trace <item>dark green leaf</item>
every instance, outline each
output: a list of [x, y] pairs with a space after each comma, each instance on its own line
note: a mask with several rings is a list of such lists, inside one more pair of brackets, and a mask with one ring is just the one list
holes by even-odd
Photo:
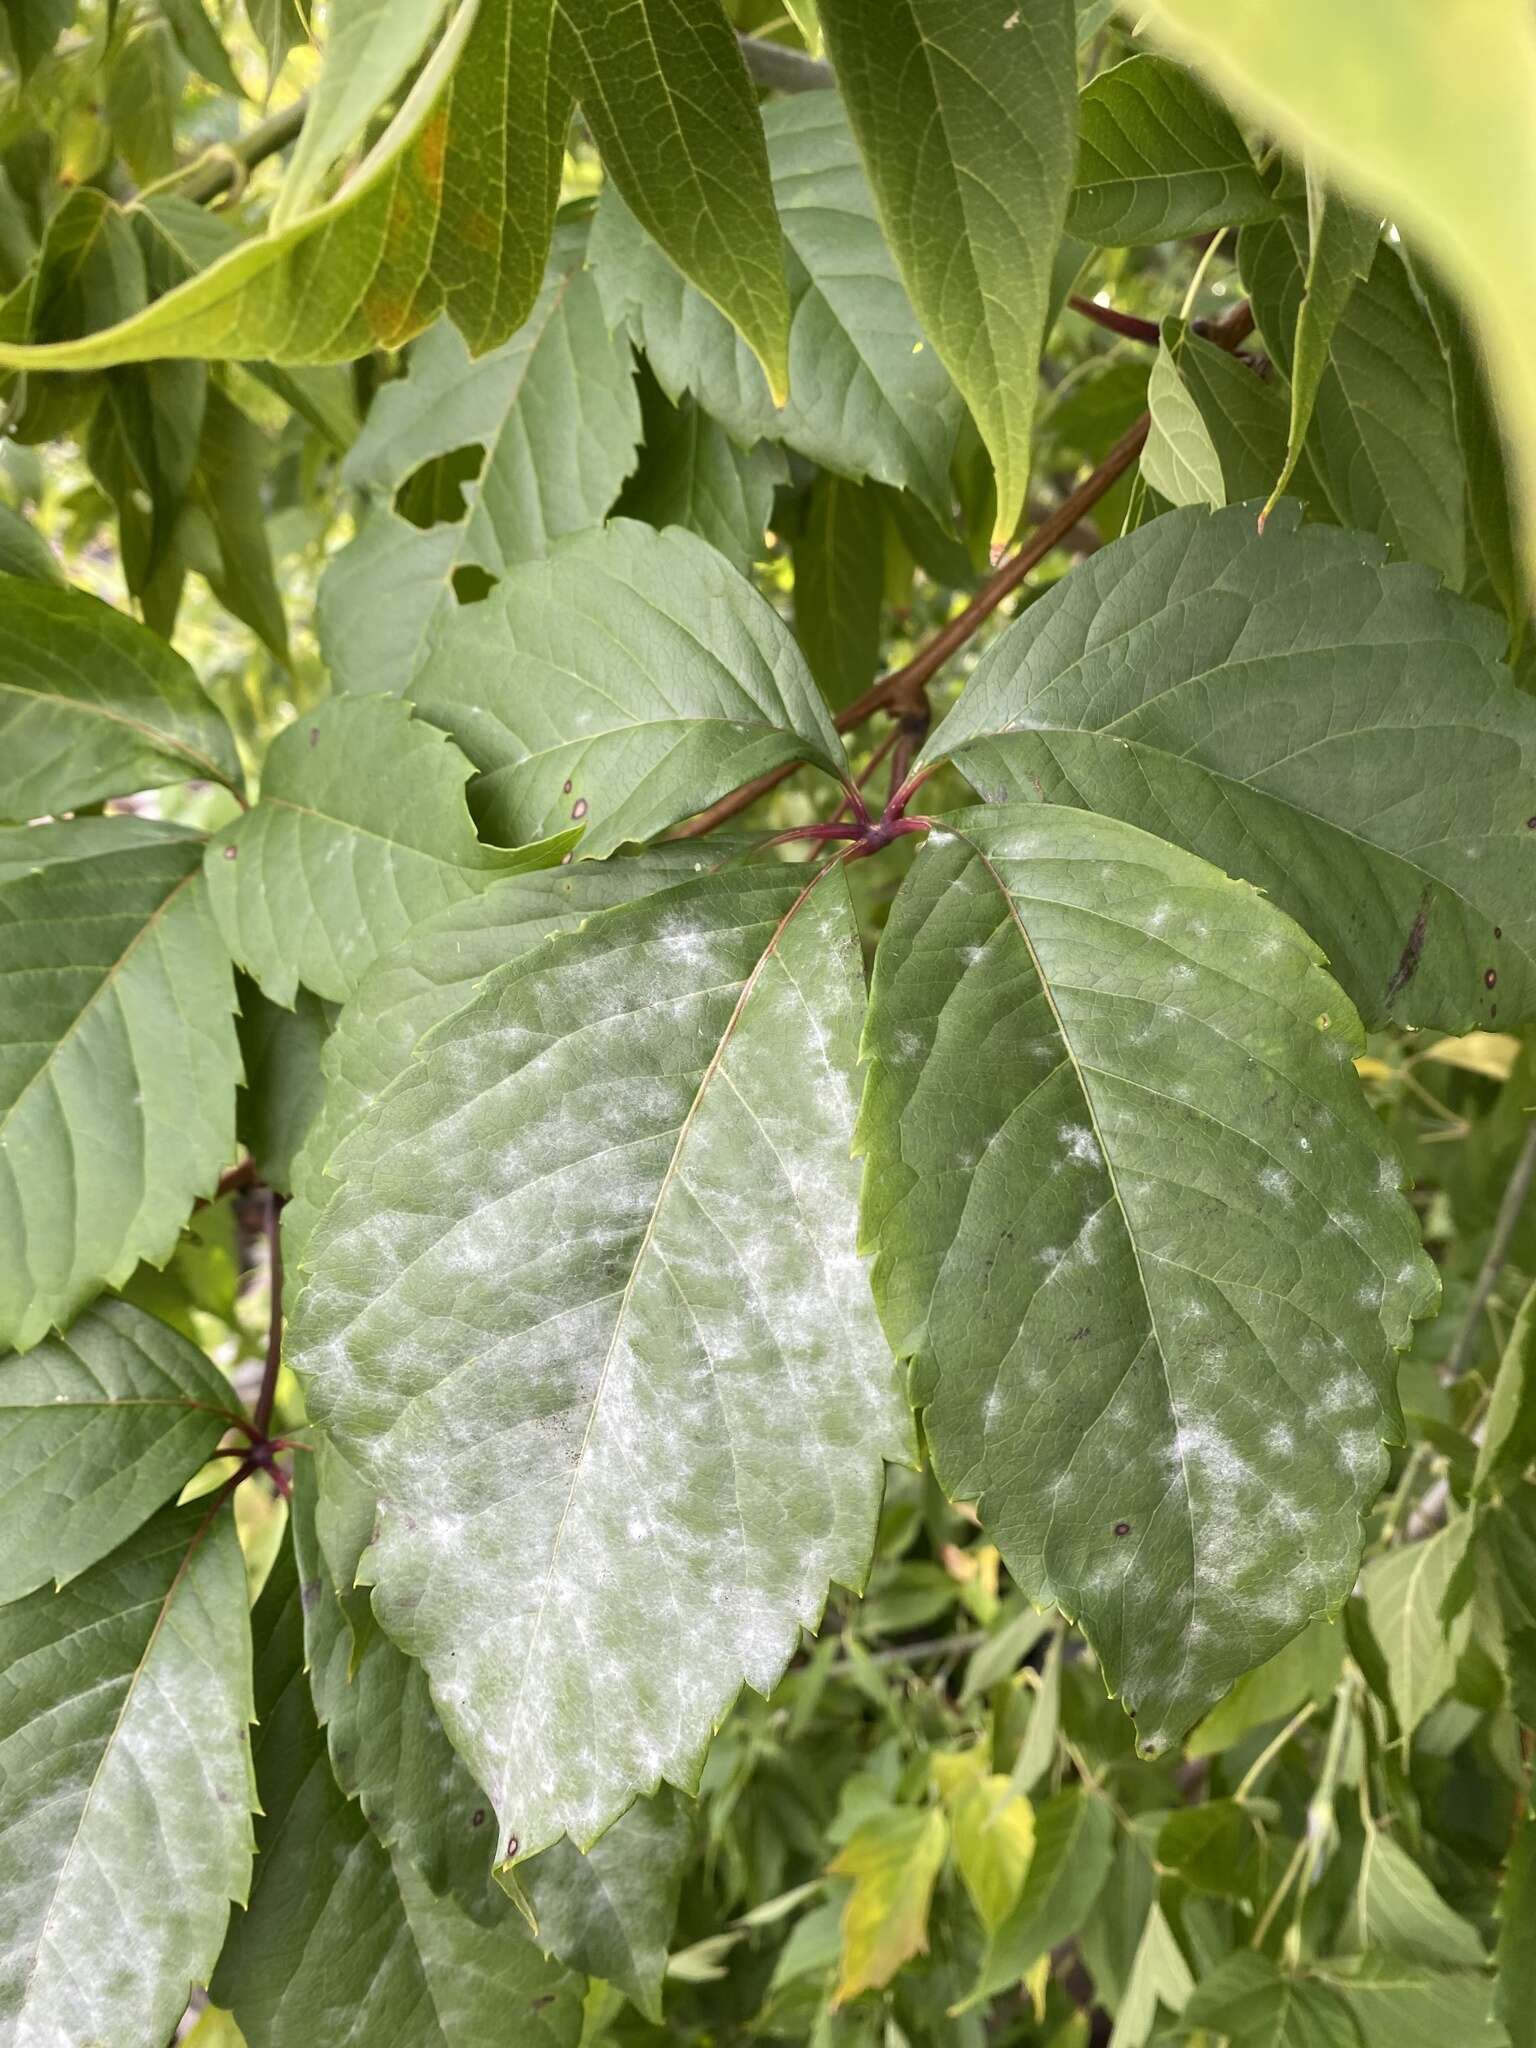
[[1360, 2048], [1359, 2036], [1345, 2002], [1329, 1987], [1282, 1970], [1270, 1957], [1244, 1949], [1225, 1957], [1197, 1986], [1182, 2014], [1186, 2028], [1202, 2027], [1229, 2042], [1229, 2048]]
[[1082, 93], [1079, 116], [1081, 135], [1075, 187], [1067, 213], [1068, 232], [1086, 241], [1115, 246], [1172, 239], [1262, 219], [1272, 211], [1269, 197], [1233, 119], [1183, 67], [1159, 56], [1137, 55], [1094, 78]]
[[187, 63], [218, 91], [242, 97], [241, 88], [219, 35], [201, 0], [158, 0], [158, 4]]
[[794, 599], [796, 636], [813, 676], [830, 703], [841, 708], [861, 694], [873, 680], [879, 663], [885, 556], [885, 512], [876, 486], [855, 484], [826, 472], [811, 487], [804, 534], [794, 547]]
[[42, 535], [19, 514], [6, 505], [0, 505], [0, 570], [7, 578], [18, 577], [60, 586], [65, 580], [58, 559]]
[[336, 1011], [305, 990], [300, 990], [291, 1009], [271, 1002], [247, 981], [240, 989], [239, 1039], [245, 1078], [237, 1096], [236, 1129], [263, 1183], [286, 1193], [292, 1190], [293, 1163], [325, 1099], [321, 1059]]
[[661, 529], [675, 524], [697, 534], [745, 574], [765, 551], [764, 533], [771, 519], [775, 486], [788, 478], [782, 451], [766, 440], [745, 451], [694, 399], [686, 396], [674, 407], [650, 377], [641, 392], [645, 429], [638, 467], [618, 500], [618, 513]]
[[1536, 1818], [1527, 1815], [1519, 1824], [1512, 1844], [1500, 1906], [1500, 1927], [1497, 1951], [1498, 1983], [1494, 2006], [1508, 2033], [1512, 2048], [1531, 2048], [1536, 2041]]

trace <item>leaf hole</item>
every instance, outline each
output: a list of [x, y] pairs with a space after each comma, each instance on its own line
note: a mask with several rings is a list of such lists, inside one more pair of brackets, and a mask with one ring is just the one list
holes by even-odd
[[458, 523], [466, 517], [470, 504], [463, 487], [478, 480], [486, 463], [486, 450], [482, 444], [467, 444], [419, 465], [398, 488], [394, 500], [395, 511], [412, 525], [424, 530], [445, 523]]
[[465, 564], [454, 570], [451, 581], [455, 599], [461, 605], [470, 605], [483, 601], [495, 587], [497, 579], [479, 566]]

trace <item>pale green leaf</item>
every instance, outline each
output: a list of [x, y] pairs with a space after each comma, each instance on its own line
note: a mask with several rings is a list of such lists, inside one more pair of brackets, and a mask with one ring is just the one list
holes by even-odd
[[1204, 505], [1217, 510], [1225, 504], [1227, 495], [1220, 459], [1200, 409], [1183, 382], [1178, 361], [1183, 332], [1177, 322], [1164, 322], [1147, 392], [1151, 424], [1141, 458], [1141, 471], [1149, 485], [1175, 506]]
[[256, 1654], [258, 1727], [251, 1746], [262, 1810], [248, 1911], [236, 1913], [210, 1989], [217, 2005], [232, 2010], [250, 2048], [311, 2048], [350, 2038], [373, 2048], [481, 2048], [501, 2038], [524, 2048], [575, 2048], [581, 2033], [580, 1983], [541, 1958], [521, 1917], [488, 1886], [480, 1919], [434, 1893], [405, 1856], [385, 1849], [333, 1777], [305, 1678], [300, 1591], [290, 1546], [284, 1545], [252, 1618]]
[[1447, 1628], [1440, 1613], [1452, 1578], [1466, 1546], [1471, 1523], [1463, 1516], [1421, 1542], [1390, 1549], [1372, 1560], [1362, 1573], [1360, 1588], [1373, 1636], [1385, 1659], [1391, 1696], [1402, 1738], [1406, 1741], [1453, 1683], [1459, 1649], [1466, 1639], [1470, 1617], [1465, 1611]]
[[1268, 1956], [1244, 1949], [1225, 1957], [1196, 1987], [1182, 2013], [1187, 2027], [1203, 2027], [1228, 2041], [1231, 2048], [1360, 2048], [1358, 2033], [1343, 2001], [1328, 1987], [1285, 1972]]
[[170, 356], [299, 364], [347, 360], [375, 345], [399, 346], [446, 311], [475, 349], [504, 341], [527, 317], [542, 275], [558, 181], [566, 113], [548, 81], [549, 0], [464, 0], [389, 128], [342, 191], [285, 228], [254, 237], [128, 319], [85, 336], [52, 344], [0, 343], [0, 368], [79, 371]]
[[1151, 1755], [1164, 1750], [1241, 1675], [1346, 1596], [1358, 1570], [1362, 1514], [1379, 1491], [1398, 1424], [1393, 1354], [1436, 1292], [1392, 1153], [1350, 1066], [1364, 1034], [1310, 941], [1251, 888], [1120, 822], [1050, 805], [965, 811], [928, 838], [893, 905], [876, 959], [859, 1141], [866, 1156], [862, 1217], [883, 1319], [897, 1356], [910, 1358], [935, 1471], [950, 1498], [971, 1501], [1025, 1597], [1078, 1619]]
[[561, 83], [578, 101], [603, 160], [604, 170], [641, 223], [686, 278], [730, 320], [762, 365], [777, 402], [784, 403], [788, 390], [790, 310], [784, 260], [756, 97], [733, 32], [717, 0], [555, 0], [555, 61]]
[[1054, 259], [1073, 182], [1076, 147], [1076, 20], [1071, 0], [1020, 0], [1010, 13], [960, 0], [821, 0], [822, 24], [890, 242], [923, 325], [976, 420], [997, 474], [996, 542], [1007, 541], [1022, 515], [1030, 465], [1030, 439]]
[[938, 1808], [895, 1808], [873, 1815], [861, 1824], [829, 1866], [829, 1874], [854, 1880], [842, 1917], [842, 1945], [835, 1998], [839, 2004], [867, 1989], [882, 1989], [908, 1960], [929, 1950], [928, 1920], [933, 1888], [946, 1854], [949, 1830]]
[[1473, 1484], [1474, 1496], [1486, 1499], [1499, 1485], [1515, 1481], [1536, 1458], [1536, 1285], [1524, 1297], [1504, 1348], [1479, 1445]]
[[234, 1095], [239, 1069], [232, 972], [201, 882], [202, 840], [174, 827], [125, 818], [101, 818], [0, 831], [0, 1237], [9, 1249], [0, 1267], [0, 1342], [24, 1350], [71, 1317], [103, 1287], [124, 1282], [140, 1260], [164, 1261], [195, 1198], [209, 1192], [234, 1151]]
[[[1187, 331], [1178, 352], [1178, 371], [1186, 389], [1198, 407], [1207, 434], [1219, 461], [1226, 504], [1267, 496], [1286, 450], [1288, 403], [1283, 380], [1276, 376], [1259, 376], [1240, 356]], [[1315, 480], [1310, 463], [1304, 463], [1295, 479], [1295, 493], [1324, 517], [1331, 512], [1330, 501]]]
[[1351, 1933], [1361, 1950], [1375, 1949], [1426, 1963], [1479, 1967], [1486, 1961], [1483, 1943], [1475, 1928], [1446, 1904], [1425, 1873], [1396, 1841], [1374, 1824], [1367, 1828], [1354, 1900]]
[[552, 1845], [517, 1873], [536, 1917], [538, 1945], [568, 1966], [620, 1988], [653, 2023], [662, 2023], [662, 1989], [685, 1869], [693, 1845], [694, 1825], [688, 1806], [665, 1785], [653, 1798], [639, 1800], [583, 1854], [567, 1839]]
[[447, 729], [480, 772], [470, 796], [484, 837], [512, 845], [581, 826], [583, 856], [602, 856], [628, 841], [643, 841], [756, 776], [787, 762], [809, 760], [836, 777], [847, 769], [844, 749], [789, 631], [763, 596], [708, 545], [676, 528], [660, 534], [632, 520], [615, 522], [510, 571], [492, 597], [459, 613], [411, 687], [420, 714]]
[[1528, 561], [1536, 550], [1536, 357], [1529, 340], [1536, 323], [1536, 273], [1509, 260], [1509, 251], [1530, 245], [1536, 223], [1536, 22], [1523, 0], [1491, 0], [1472, 8], [1366, 0], [1342, 9], [1331, 0], [1301, 0], [1280, 10], [1269, 0], [1149, 0], [1136, 19], [1209, 76], [1215, 86], [1331, 177], [1360, 205], [1391, 217], [1449, 276], [1480, 330], [1503, 420], [1517, 456]]
[[1118, 2006], [1108, 2048], [1143, 2048], [1162, 2009], [1175, 2013], [1183, 2010], [1193, 1988], [1192, 1974], [1160, 1905], [1154, 1902], [1147, 1916], [1123, 1994]]
[[907, 1456], [906, 1416], [853, 1249], [854, 1174], [848, 1155], [861, 976], [850, 906], [838, 873], [811, 887], [782, 867], [708, 877], [603, 915], [487, 975], [468, 1004], [434, 1031], [334, 1164], [344, 1179], [312, 1235], [289, 1344], [313, 1414], [380, 1496], [380, 1523], [370, 1562], [380, 1620], [426, 1666], [445, 1725], [499, 1812], [507, 1855], [530, 1855], [566, 1831], [582, 1847], [660, 1779], [691, 1787], [712, 1730], [744, 1680], [767, 1693], [835, 1581], [858, 1587], [868, 1563], [885, 1459]]
[[783, 451], [767, 440], [745, 450], [694, 400], [685, 394], [675, 407], [650, 379], [641, 396], [646, 429], [638, 466], [618, 500], [617, 512], [659, 528], [679, 525], [700, 536], [744, 574], [765, 552], [765, 531], [771, 522], [775, 487], [788, 479]]
[[563, 848], [531, 847], [516, 855], [478, 843], [462, 792], [470, 767], [443, 734], [411, 717], [409, 707], [391, 697], [333, 699], [280, 733], [266, 756], [260, 803], [211, 839], [206, 858], [209, 897], [229, 949], [273, 1001], [291, 1007], [299, 982], [329, 1000], [344, 1001], [373, 962], [421, 919], [482, 889], [498, 872], [550, 864]]
[[[580, 269], [580, 241], [562, 236], [537, 302], [521, 330], [501, 347], [473, 361], [455, 325], [442, 320], [412, 347], [406, 376], [382, 388], [344, 465], [346, 480], [388, 496], [326, 570], [318, 599], [321, 645], [338, 689], [405, 691], [465, 600], [465, 577], [496, 580], [515, 562], [544, 556], [557, 540], [599, 525], [634, 462], [640, 424], [627, 338], [609, 333], [592, 275]], [[400, 509], [416, 471], [466, 450], [464, 496], [433, 520]]]
[[1156, 56], [1138, 55], [1098, 75], [1084, 88], [1079, 109], [1080, 141], [1075, 185], [1067, 213], [1067, 232], [1085, 241], [1115, 247], [1191, 236], [1264, 218], [1273, 206], [1236, 124], [1183, 67]]
[[982, 1924], [990, 1936], [1007, 1917], [1018, 1901], [1034, 1850], [1034, 1813], [1030, 1802], [1010, 1777], [993, 1775], [980, 1778], [967, 1785], [955, 1800], [950, 1815], [952, 1847], [956, 1865]]
[[1089, 1789], [1073, 1785], [1052, 1796], [1035, 1810], [1035, 1847], [1018, 1904], [989, 1939], [977, 1987], [965, 2004], [970, 2005], [1014, 1986], [1031, 1971], [1042, 1956], [1079, 1931], [1091, 1911], [1109, 1873], [1114, 1847], [1114, 1823], [1108, 1806]]
[[1260, 537], [1251, 505], [1210, 516], [1195, 508], [1167, 514], [1084, 562], [995, 641], [923, 758], [951, 758], [989, 799], [1081, 803], [1165, 835], [1261, 888], [1311, 933], [1369, 1024], [1395, 1020], [1450, 1029], [1521, 1018], [1536, 1010], [1536, 705], [1511, 687], [1499, 659], [1503, 629], [1485, 609], [1452, 598], [1416, 565], [1384, 565], [1380, 543], [1318, 524], [1297, 529], [1295, 509], [1278, 508]]
[[723, 855], [717, 842], [700, 845], [675, 842], [623, 860], [583, 862], [524, 876], [496, 878], [485, 891], [421, 922], [369, 970], [344, 1008], [323, 1056], [324, 1087], [321, 1111], [294, 1166], [294, 1199], [283, 1214], [284, 1241], [292, 1264], [300, 1262], [312, 1222], [335, 1189], [327, 1174], [334, 1152], [391, 1081], [408, 1068], [417, 1044], [428, 1030], [465, 1006], [481, 978], [557, 932], [575, 930], [594, 912], [627, 902], [718, 867]]
[[445, 11], [446, 0], [332, 0], [327, 10], [322, 67], [308, 101], [304, 122], [272, 211], [272, 228], [279, 231], [309, 211], [331, 166], [355, 143], [421, 55]]
[[1363, 2048], [1461, 2048], [1505, 2048], [1506, 2036], [1492, 2016], [1493, 1982], [1483, 1972], [1442, 1970], [1403, 1958], [1369, 1954], [1360, 1958], [1319, 1964], [1313, 1974], [1337, 1993], [1354, 2019]]
[[839, 708], [853, 701], [873, 682], [879, 664], [885, 563], [885, 511], [876, 486], [854, 484], [832, 473], [822, 473], [811, 485], [803, 535], [793, 545], [795, 633], [810, 670], [828, 701]]
[[0, 1610], [0, 2025], [15, 2043], [160, 2043], [172, 2038], [193, 1983], [206, 1981], [222, 1942], [231, 1901], [243, 1900], [251, 1872], [253, 1787], [247, 1742], [251, 1718], [251, 1651], [245, 1574], [231, 1514], [201, 1502], [163, 1512], [61, 1593], [45, 1588]]
[[100, 1560], [178, 1492], [220, 1440], [235, 1404], [228, 1383], [201, 1353], [161, 1322], [126, 1303], [107, 1300], [80, 1316], [69, 1330], [0, 1365], [0, 1602], [13, 1600], [52, 1580], [61, 1585]]
[[661, 386], [674, 401], [689, 391], [743, 448], [769, 437], [837, 473], [909, 487], [941, 521], [949, 519], [953, 495], [948, 471], [964, 409], [936, 352], [924, 339], [879, 226], [852, 136], [837, 95], [820, 91], [768, 103], [763, 111], [776, 204], [791, 255], [790, 403], [776, 410], [761, 368], [724, 316], [690, 286], [633, 219], [614, 186], [604, 190], [593, 227], [589, 259], [612, 318], [626, 317]]
[[0, 584], [0, 816], [21, 820], [176, 781], [206, 778], [237, 786], [240, 770], [232, 733], [187, 663], [153, 633], [94, 597], [56, 584], [3, 574]]

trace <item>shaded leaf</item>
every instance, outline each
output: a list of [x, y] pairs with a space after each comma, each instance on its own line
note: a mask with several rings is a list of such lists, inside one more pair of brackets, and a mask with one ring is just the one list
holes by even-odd
[[191, 1477], [223, 1435], [235, 1402], [227, 1380], [197, 1349], [161, 1322], [124, 1302], [105, 1300], [78, 1318], [65, 1336], [56, 1336], [0, 1366], [0, 1603], [14, 1600], [51, 1580], [62, 1586], [96, 1563], [133, 1533]]
[[466, 1006], [436, 1030], [337, 1161], [344, 1182], [312, 1234], [290, 1345], [311, 1409], [380, 1496], [380, 1530], [369, 1560], [380, 1619], [424, 1663], [450, 1735], [494, 1800], [508, 1856], [533, 1854], [565, 1831], [582, 1847], [659, 1779], [691, 1786], [712, 1729], [744, 1680], [767, 1692], [835, 1579], [856, 1586], [867, 1567], [885, 1457], [906, 1456], [905, 1415], [852, 1251], [852, 1171], [847, 1156], [860, 985], [857, 944], [843, 882], [758, 869], [697, 881], [605, 915], [490, 974]]
[[1536, 1458], [1536, 1286], [1531, 1287], [1522, 1302], [1501, 1357], [1478, 1450], [1473, 1486], [1475, 1497], [1486, 1498], [1498, 1485], [1515, 1481]]
[[1405, 1741], [1450, 1687], [1454, 1679], [1458, 1652], [1467, 1635], [1468, 1617], [1464, 1614], [1447, 1630], [1440, 1612], [1472, 1526], [1462, 1517], [1421, 1542], [1388, 1550], [1370, 1561], [1361, 1576], [1361, 1590], [1372, 1634], [1386, 1662], [1392, 1705]]
[[164, 1511], [62, 1592], [45, 1588], [0, 1610], [0, 1903], [7, 1935], [0, 1980], [0, 2020], [14, 2041], [167, 2041], [175, 2030], [192, 1983], [207, 1980], [223, 1938], [230, 1902], [243, 1900], [251, 1870], [253, 1796], [247, 1739], [251, 1718], [251, 1653], [245, 1576], [232, 1516], [203, 1502]]
[[1536, 828], [1529, 794], [1536, 769], [1536, 711], [1497, 660], [1503, 633], [1483, 608], [1454, 600], [1414, 565], [1384, 565], [1379, 543], [1277, 511], [1260, 537], [1250, 505], [1210, 516], [1194, 508], [1168, 514], [1087, 560], [1008, 628], [982, 659], [960, 703], [930, 741], [924, 759], [951, 758], [991, 798], [1077, 802], [1163, 834], [1260, 887], [1312, 934], [1369, 1025], [1387, 1020], [1455, 1029], [1529, 1014], [1536, 1000]]
[[234, 1092], [239, 1069], [232, 972], [201, 883], [202, 840], [177, 828], [138, 820], [101, 818], [0, 831], [0, 1236], [13, 1251], [0, 1266], [0, 1341], [23, 1350], [73, 1315], [103, 1287], [125, 1281], [139, 1260], [164, 1260], [195, 1197], [209, 1192], [234, 1151]]
[[1217, 510], [1227, 501], [1221, 462], [1200, 409], [1182, 381], [1178, 360], [1182, 337], [1178, 322], [1164, 322], [1148, 386], [1147, 401], [1152, 423], [1141, 457], [1141, 471], [1147, 482], [1174, 506], [1205, 505]]
[[187, 63], [218, 91], [242, 97], [241, 88], [219, 35], [204, 6], [204, 0], [158, 0], [158, 5]]
[[890, 242], [920, 319], [976, 420], [998, 478], [994, 542], [1007, 541], [1022, 515], [1030, 462], [1030, 435], [1051, 284], [1051, 267], [1073, 181], [1077, 122], [1075, 13], [1070, 0], [1022, 0], [1011, 12], [978, 9], [965, 0], [821, 0], [821, 21]]
[[1519, 1825], [1514, 1836], [1499, 1905], [1500, 1926], [1496, 1956], [1498, 1975], [1494, 2009], [1508, 2033], [1513, 2048], [1529, 2048], [1536, 2039], [1536, 1885], [1536, 1820], [1527, 1815]]
[[965, 811], [931, 836], [901, 887], [876, 957], [859, 1139], [866, 1161], [861, 1221], [887, 1336], [912, 1369], [935, 1471], [950, 1498], [971, 1501], [1023, 1593], [1078, 1620], [1136, 1724], [1143, 1754], [1159, 1754], [1246, 1671], [1347, 1595], [1359, 1565], [1362, 1515], [1386, 1476], [1382, 1439], [1398, 1432], [1393, 1355], [1436, 1292], [1394, 1160], [1349, 1062], [1364, 1036], [1310, 941], [1252, 890], [1131, 827], [1068, 809], [1017, 807]]
[[766, 440], [744, 451], [694, 399], [686, 396], [674, 407], [651, 378], [641, 395], [646, 428], [638, 467], [618, 499], [618, 514], [661, 528], [677, 524], [699, 535], [744, 574], [765, 551], [764, 533], [771, 520], [775, 486], [788, 478], [783, 452]]
[[854, 1879], [842, 1917], [842, 1946], [835, 2000], [840, 2004], [866, 1990], [884, 1987], [907, 1960], [929, 1950], [928, 1918], [933, 1887], [945, 1857], [949, 1833], [942, 1812], [935, 1808], [894, 1808], [872, 1816], [857, 1829], [829, 1867], [829, 1874]]
[[871, 684], [879, 665], [885, 566], [885, 512], [876, 487], [856, 485], [831, 473], [822, 473], [811, 485], [804, 535], [793, 546], [795, 633], [812, 673], [831, 705], [848, 705]]
[[411, 688], [420, 714], [447, 729], [481, 773], [470, 797], [482, 834], [513, 845], [580, 825], [582, 855], [600, 857], [628, 841], [643, 841], [756, 776], [787, 761], [811, 761], [836, 777], [846, 770], [845, 752], [788, 629], [752, 585], [703, 542], [675, 528], [661, 534], [630, 520], [613, 523], [509, 572], [496, 594], [459, 614]]
[[1270, 1957], [1244, 1949], [1223, 1958], [1212, 1972], [1200, 1980], [1183, 2011], [1186, 2027], [1204, 2027], [1228, 2040], [1231, 2048], [1359, 2048], [1359, 2037], [1346, 2005], [1331, 1988], [1283, 1971]]
[[52, 585], [62, 585], [65, 580], [60, 563], [45, 538], [18, 513], [0, 503], [0, 571], [6, 578], [21, 577]]
[[1447, 1905], [1424, 1872], [1392, 1837], [1373, 1824], [1367, 1829], [1355, 1895], [1352, 1931], [1362, 1951], [1374, 1949], [1426, 1963], [1480, 1967], [1486, 1959], [1483, 1944], [1475, 1928]]
[[1067, 232], [1083, 240], [1116, 247], [1193, 235], [1265, 218], [1272, 203], [1231, 115], [1182, 67], [1157, 56], [1137, 55], [1095, 76], [1082, 93], [1079, 112], [1080, 142], [1075, 184], [1067, 212]]
[[1123, 1994], [1118, 2005], [1109, 2048], [1143, 2048], [1162, 2009], [1175, 2013], [1183, 2009], [1193, 1988], [1192, 1974], [1159, 1903], [1154, 1902], [1147, 1916]]
[[293, 1162], [322, 1106], [325, 1091], [320, 1060], [335, 1017], [334, 1009], [304, 990], [298, 990], [292, 1009], [271, 1002], [247, 981], [240, 990], [239, 1038], [244, 1075], [236, 1106], [236, 1130], [264, 1184], [286, 1193], [292, 1190]]
[[291, 1007], [299, 983], [335, 1002], [350, 996], [365, 970], [416, 922], [483, 887], [496, 873], [548, 864], [562, 850], [534, 847], [515, 855], [478, 843], [462, 794], [470, 768], [443, 734], [411, 718], [409, 707], [393, 698], [333, 699], [280, 733], [265, 759], [260, 803], [211, 839], [205, 861], [211, 905], [230, 950], [274, 1002]]
[[1363, 2048], [1445, 2048], [1453, 2041], [1457, 2048], [1502, 2048], [1504, 2034], [1492, 2017], [1493, 1984], [1483, 1972], [1441, 1970], [1401, 1958], [1369, 1954], [1353, 1961], [1320, 1964], [1314, 1973], [1340, 1996], [1357, 2025]]

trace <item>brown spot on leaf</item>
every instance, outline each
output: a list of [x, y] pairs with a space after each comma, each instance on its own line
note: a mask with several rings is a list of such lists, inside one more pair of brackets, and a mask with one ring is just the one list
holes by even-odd
[[312, 750], [318, 744], [320, 737], [319, 728], [311, 726], [309, 733], [309, 739], [308, 744]]
[[563, 793], [567, 795], [571, 794], [573, 787], [572, 779], [567, 778], [563, 785]]
[[1483, 978], [1485, 987], [1491, 990], [1497, 985], [1497, 972], [1492, 966], [1485, 970]]
[[1123, 1537], [1129, 1534], [1131, 1530], [1131, 1524], [1125, 1520], [1120, 1520], [1114, 1526], [1114, 1533], [1116, 1537]]
[[475, 1810], [472, 1816], [472, 1826], [478, 1827], [484, 1824], [486, 1817], [486, 1812], [484, 1808]]
[[1431, 889], [1427, 885], [1420, 897], [1415, 917], [1396, 967], [1386, 989], [1386, 1000], [1391, 1001], [1412, 981], [1420, 966], [1427, 929], [1427, 923], [1431, 899]]
[[228, 844], [222, 849], [223, 857], [227, 860], [235, 860], [238, 856], [238, 848], [232, 844]]

